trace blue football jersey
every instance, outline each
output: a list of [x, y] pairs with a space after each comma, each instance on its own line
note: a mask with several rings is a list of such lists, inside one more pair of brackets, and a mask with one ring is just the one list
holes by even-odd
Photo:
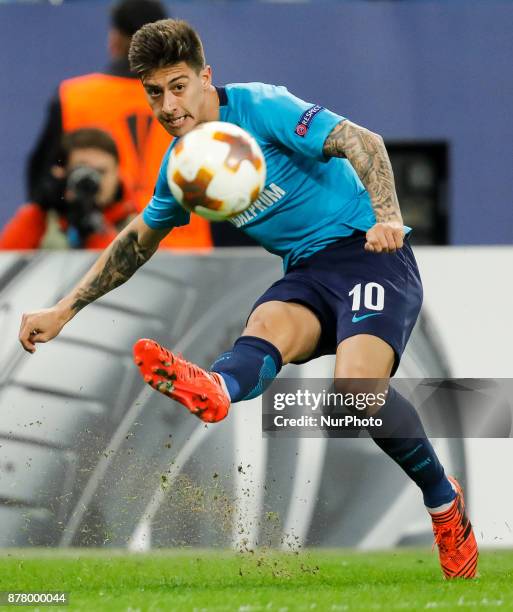
[[[345, 118], [320, 106], [306, 102], [289, 93], [285, 87], [256, 83], [232, 84], [218, 90], [221, 105], [219, 120], [234, 123], [249, 132], [258, 142], [265, 157], [267, 168], [266, 186], [255, 203], [229, 221], [235, 226], [252, 237], [267, 250], [283, 258], [285, 269], [342, 237], [349, 236], [356, 230], [366, 231], [375, 224], [375, 217], [368, 194], [352, 166], [346, 159], [324, 157], [323, 144], [331, 130]], [[164, 156], [153, 198], [143, 212], [144, 223], [155, 229], [184, 225], [189, 222], [189, 215], [172, 196], [166, 180], [169, 156], [176, 139]]]

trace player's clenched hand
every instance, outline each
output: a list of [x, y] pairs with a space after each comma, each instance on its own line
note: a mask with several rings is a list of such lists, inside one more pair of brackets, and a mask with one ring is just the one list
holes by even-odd
[[19, 339], [24, 349], [30, 353], [34, 353], [36, 349], [35, 344], [39, 342], [46, 342], [57, 336], [66, 322], [66, 318], [62, 314], [56, 307], [53, 307], [22, 315], [22, 318], [19, 335]]
[[393, 253], [398, 249], [402, 248], [404, 239], [404, 229], [402, 223], [396, 221], [392, 222], [384, 222], [376, 223], [372, 228], [367, 231], [366, 236], [365, 250], [376, 253]]

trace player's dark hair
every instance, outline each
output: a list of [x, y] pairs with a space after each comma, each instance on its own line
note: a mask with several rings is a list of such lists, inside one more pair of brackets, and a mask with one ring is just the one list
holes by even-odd
[[184, 20], [166, 19], [143, 26], [132, 38], [129, 53], [130, 69], [141, 77], [156, 69], [184, 62], [198, 73], [205, 65], [205, 58], [202, 44], [197, 32]]
[[109, 154], [119, 163], [119, 153], [115, 142], [111, 136], [106, 132], [102, 130], [94, 128], [83, 128], [64, 134], [62, 138], [60, 150], [59, 161], [62, 165], [66, 165], [72, 151], [79, 149], [97, 149], [105, 152]]
[[120, 0], [111, 7], [111, 26], [126, 36], [131, 37], [145, 24], [164, 19], [168, 16], [165, 8], [159, 0]]

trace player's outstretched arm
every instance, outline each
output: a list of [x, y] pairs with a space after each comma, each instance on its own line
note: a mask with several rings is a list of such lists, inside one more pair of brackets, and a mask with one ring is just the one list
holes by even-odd
[[19, 335], [19, 340], [26, 351], [34, 354], [37, 342], [46, 342], [57, 336], [66, 323], [70, 320], [84, 307], [125, 282], [155, 253], [161, 240], [170, 230], [154, 230], [147, 226], [140, 215], [129, 224], [103, 252], [94, 264], [69, 294], [62, 299], [53, 307], [29, 313], [23, 314]]
[[370, 251], [377, 252], [392, 252], [403, 246], [404, 231], [402, 217], [396, 192], [392, 166], [382, 138], [383, 137], [345, 119], [337, 124], [325, 141], [323, 150], [326, 157], [344, 157], [348, 159], [369, 193], [376, 218], [377, 224], [367, 232], [367, 241], [365, 248]]

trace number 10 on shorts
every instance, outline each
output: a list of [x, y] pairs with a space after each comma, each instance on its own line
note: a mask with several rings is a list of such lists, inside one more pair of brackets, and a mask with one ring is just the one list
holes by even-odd
[[[364, 285], [363, 296], [363, 304], [365, 308], [369, 310], [380, 311], [384, 309], [384, 303], [385, 291], [383, 286], [375, 282], [369, 282]], [[361, 309], [362, 287], [362, 283], [357, 283], [347, 295], [352, 296], [352, 311], [357, 311]]]

